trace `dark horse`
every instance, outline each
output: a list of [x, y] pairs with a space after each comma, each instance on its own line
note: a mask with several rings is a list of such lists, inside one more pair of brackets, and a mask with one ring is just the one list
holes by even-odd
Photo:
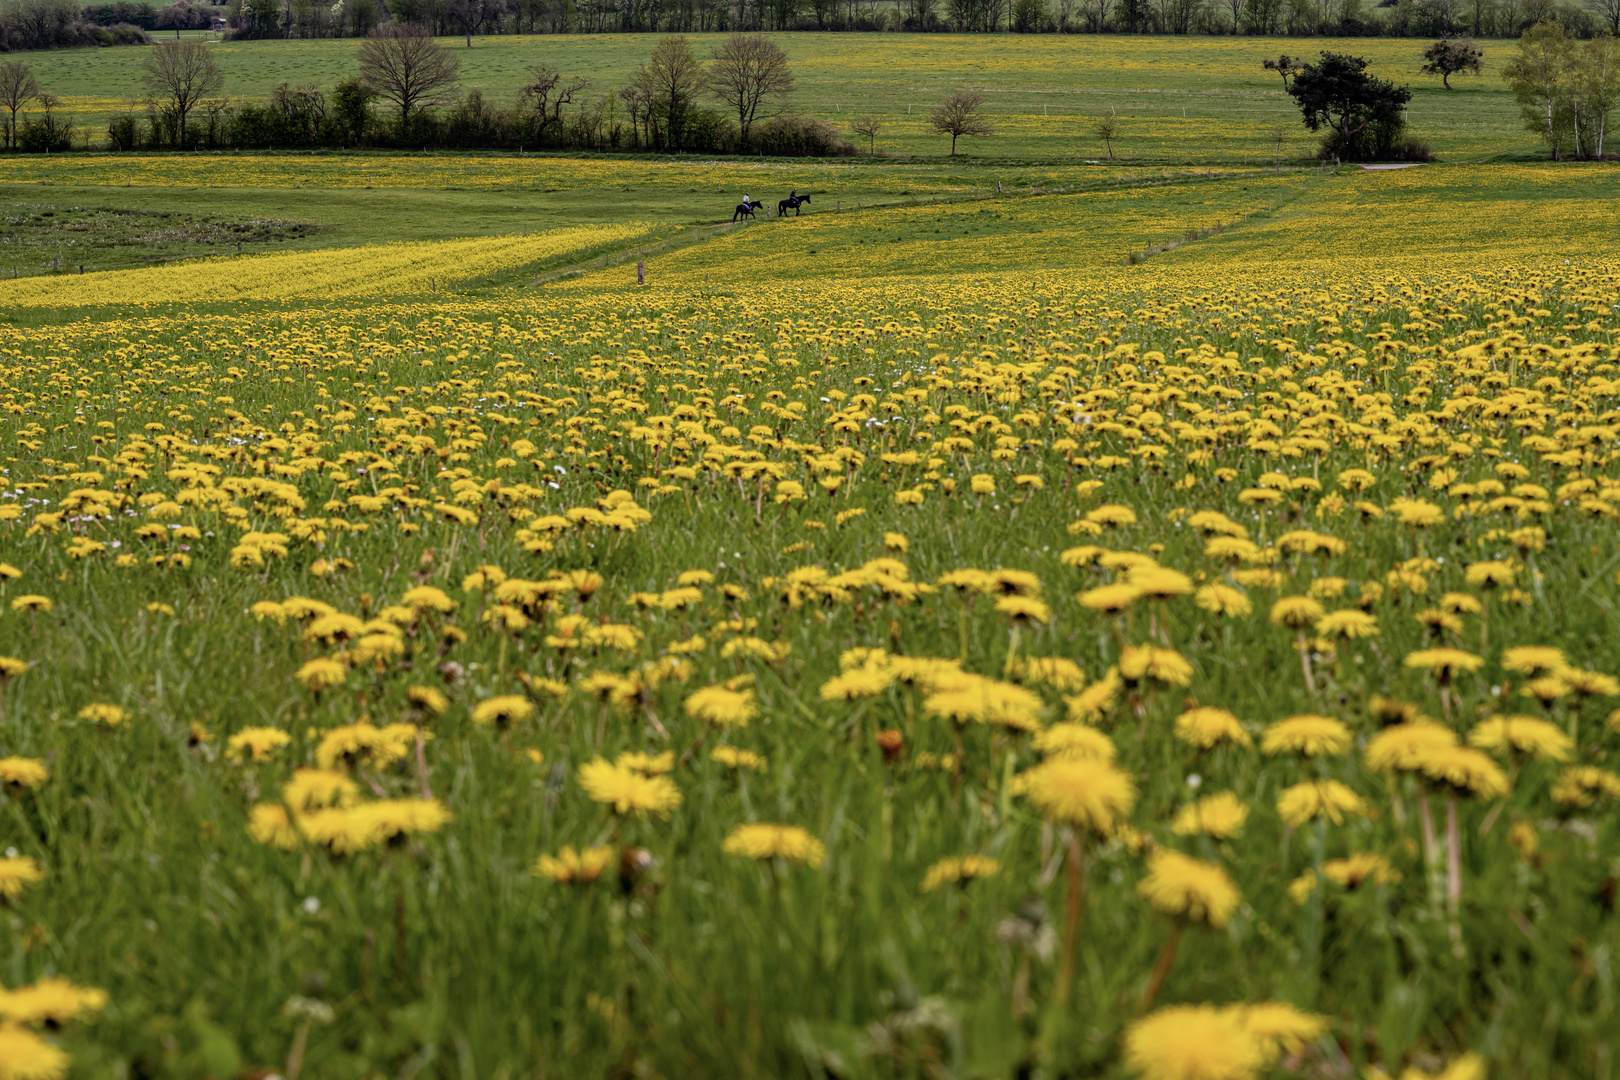
[[737, 204], [736, 208], [734, 212], [733, 223], [737, 221], [739, 217], [744, 216], [752, 219], [759, 204]]
[[786, 209], [795, 209], [795, 216], [800, 216], [799, 206], [811, 202], [809, 194], [804, 196], [791, 196], [787, 199], [780, 201], [778, 205], [778, 217], [784, 216]]

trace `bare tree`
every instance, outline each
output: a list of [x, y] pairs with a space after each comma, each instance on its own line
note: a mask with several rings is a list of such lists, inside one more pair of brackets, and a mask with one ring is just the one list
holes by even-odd
[[976, 91], [965, 91], [952, 94], [929, 114], [928, 121], [934, 132], [952, 137], [950, 156], [954, 156], [957, 139], [962, 136], [985, 137], [994, 135], [994, 128], [988, 119], [980, 114], [984, 99], [982, 94]]
[[784, 51], [765, 35], [736, 33], [729, 36], [713, 53], [708, 82], [711, 92], [737, 114], [743, 142], [747, 143], [751, 125], [755, 119], [768, 115], [773, 106], [778, 108], [794, 90], [794, 78]]
[[201, 41], [192, 40], [159, 43], [153, 46], [144, 66], [145, 72], [144, 80], [148, 89], [171, 105], [178, 120], [180, 146], [185, 146], [187, 116], [204, 98], [218, 92], [223, 84], [223, 74], [214, 60], [209, 46]]
[[1291, 78], [1303, 69], [1304, 65], [1303, 59], [1291, 57], [1287, 54], [1283, 54], [1276, 60], [1267, 59], [1262, 62], [1265, 70], [1278, 72], [1282, 76], [1285, 92], [1289, 87]]
[[449, 0], [445, 8], [446, 14], [462, 26], [466, 37], [466, 47], [471, 48], [471, 36], [480, 30], [486, 22], [497, 21], [505, 14], [504, 0]]
[[459, 78], [459, 60], [440, 47], [425, 27], [393, 22], [374, 29], [361, 44], [358, 59], [361, 76], [375, 88], [380, 95], [398, 105], [402, 130], [406, 127], [413, 109], [443, 102], [449, 97]]
[[1446, 91], [1450, 91], [1449, 75], [1470, 70], [1476, 75], [1480, 73], [1482, 65], [1482, 52], [1470, 38], [1449, 37], [1433, 42], [1424, 49], [1423, 56], [1426, 61], [1421, 70], [1431, 74], [1441, 74]]
[[644, 143], [650, 147], [654, 144], [653, 134], [654, 130], [651, 78], [645, 65], [641, 65], [633, 75], [630, 83], [620, 90], [618, 95], [630, 115], [632, 133], [638, 145]]
[[9, 117], [5, 134], [5, 144], [8, 149], [16, 147], [17, 113], [40, 94], [40, 90], [32, 70], [27, 64], [17, 61], [12, 61], [0, 66], [0, 105], [9, 110]]
[[869, 140], [869, 156], [875, 155], [875, 138], [883, 126], [882, 122], [878, 118], [866, 116], [868, 117], [858, 117], [850, 121], [849, 126], [854, 133]]
[[591, 86], [589, 79], [576, 76], [565, 85], [561, 74], [546, 65], [530, 68], [530, 81], [520, 90], [519, 101], [531, 111], [531, 132], [538, 142], [552, 126], [560, 126], [562, 110], [573, 102], [575, 97]]
[[1110, 144], [1114, 138], [1120, 137], [1121, 132], [1119, 122], [1113, 114], [1100, 116], [1092, 127], [1093, 134], [1104, 141], [1111, 161], [1115, 158]]
[[[1600, 21], [1608, 25], [1611, 34], [1620, 35], [1620, 0], [1589, 0], [1589, 5], [1592, 11], [1599, 17]], [[1472, 30], [1475, 37], [1481, 34], [1476, 25]]]
[[684, 34], [663, 37], [654, 48], [648, 64], [637, 73], [638, 79], [644, 70], [651, 97], [652, 109], [662, 117], [671, 149], [679, 149], [687, 115], [706, 84], [707, 74]]

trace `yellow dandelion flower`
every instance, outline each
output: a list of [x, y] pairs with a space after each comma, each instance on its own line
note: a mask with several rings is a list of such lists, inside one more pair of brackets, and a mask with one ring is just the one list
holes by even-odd
[[78, 711], [77, 717], [80, 719], [115, 727], [123, 723], [128, 714], [120, 707], [115, 705], [101, 703], [88, 705]]
[[2, 856], [0, 860], [0, 900], [11, 901], [20, 896], [26, 887], [43, 880], [44, 872], [39, 863], [30, 856]]
[[59, 1027], [84, 1015], [101, 1011], [107, 1005], [108, 995], [101, 989], [78, 986], [61, 977], [46, 977], [33, 984], [10, 991], [0, 990], [0, 1019], [11, 1023]]
[[1065, 698], [1068, 718], [1076, 723], [1089, 723], [1106, 715], [1114, 709], [1124, 685], [1116, 668], [1110, 668], [1104, 677], [1076, 695]]
[[407, 690], [407, 699], [419, 709], [435, 717], [443, 715], [449, 709], [449, 699], [442, 691], [430, 686], [414, 685]]
[[352, 855], [376, 846], [381, 840], [371, 819], [359, 813], [360, 807], [332, 807], [318, 810], [295, 819], [295, 825], [304, 838], [338, 856]]
[[1512, 647], [1505, 650], [1502, 656], [1502, 666], [1505, 670], [1533, 677], [1555, 673], [1569, 666], [1567, 659], [1561, 649], [1549, 646], [1530, 645]]
[[1128, 815], [1135, 804], [1137, 791], [1129, 776], [1105, 761], [1081, 758], [1051, 758], [1020, 775], [1014, 782], [1014, 793], [1027, 795], [1038, 813], [1054, 822], [1107, 834]]
[[854, 701], [877, 696], [895, 682], [894, 671], [885, 665], [869, 665], [850, 669], [824, 683], [820, 689], [820, 698], [824, 701]]
[[256, 763], [271, 760], [277, 750], [292, 743], [291, 736], [286, 732], [272, 727], [247, 727], [232, 736], [227, 740], [227, 759], [234, 761], [248, 759]]
[[1173, 819], [1172, 832], [1183, 836], [1206, 835], [1216, 839], [1229, 839], [1239, 834], [1250, 812], [1249, 806], [1240, 800], [1235, 793], [1228, 791], [1208, 795], [1182, 808]]
[[781, 858], [819, 868], [825, 860], [825, 845], [801, 826], [757, 823], [738, 825], [721, 845], [724, 852], [758, 860]]
[[1218, 583], [1213, 583], [1200, 587], [1194, 595], [1194, 604], [1203, 610], [1230, 618], [1239, 618], [1248, 616], [1252, 611], [1252, 603], [1244, 592], [1234, 587]]
[[303, 664], [295, 674], [295, 678], [307, 689], [315, 693], [343, 684], [346, 680], [346, 670], [343, 664], [328, 658], [315, 658]]
[[1177, 717], [1174, 727], [1175, 737], [1202, 750], [1210, 750], [1225, 740], [1246, 747], [1252, 746], [1252, 740], [1235, 716], [1227, 710], [1202, 705], [1186, 711]]
[[1160, 913], [1219, 928], [1224, 926], [1241, 900], [1241, 895], [1224, 869], [1217, 865], [1193, 858], [1171, 849], [1158, 848], [1149, 856], [1147, 876], [1138, 884], [1137, 893]]
[[1318, 635], [1329, 638], [1335, 637], [1349, 640], [1378, 636], [1379, 630], [1376, 616], [1354, 608], [1329, 612], [1316, 622], [1314, 628]]
[[723, 685], [711, 685], [695, 691], [687, 697], [684, 703], [684, 711], [689, 717], [724, 727], [746, 727], [758, 714], [758, 706], [751, 689], [733, 689]]
[[401, 604], [419, 614], [424, 611], [435, 611], [441, 613], [447, 613], [455, 611], [459, 605], [439, 588], [423, 585], [407, 590], [400, 599]]
[[59, 1080], [66, 1075], [71, 1059], [68, 1054], [25, 1027], [7, 1024], [0, 1026], [0, 1080]]
[[927, 893], [949, 884], [965, 884], [971, 881], [997, 875], [1001, 864], [995, 859], [983, 856], [971, 855], [963, 857], [948, 857], [935, 862], [927, 872], [921, 887], [922, 892]]
[[1050, 610], [1046, 604], [1038, 599], [1022, 596], [1005, 596], [997, 599], [994, 606], [997, 612], [1008, 617], [1016, 622], [1026, 623], [1035, 622], [1045, 624], [1050, 622], [1051, 616]]
[[535, 705], [523, 695], [500, 695], [480, 701], [470, 713], [473, 723], [485, 726], [493, 725], [501, 730], [529, 719], [535, 712]]
[[1297, 753], [1309, 757], [1343, 753], [1351, 747], [1352, 735], [1348, 727], [1337, 719], [1313, 714], [1306, 714], [1288, 718], [1271, 725], [1262, 735], [1261, 749], [1264, 754]]
[[1269, 620], [1274, 624], [1297, 630], [1302, 630], [1312, 626], [1325, 615], [1325, 610], [1319, 601], [1309, 596], [1291, 596], [1281, 598], [1274, 603], [1270, 611]]
[[556, 856], [541, 854], [532, 869], [534, 876], [544, 877], [562, 884], [587, 885], [599, 880], [616, 859], [617, 854], [611, 846], [588, 847], [577, 851], [571, 845], [561, 848]]
[[1088, 609], [1109, 615], [1116, 615], [1127, 609], [1144, 595], [1136, 586], [1128, 583], [1117, 583], [1098, 587], [1077, 594], [1075, 598], [1080, 605]]
[[1325, 818], [1335, 824], [1342, 823], [1345, 814], [1366, 815], [1366, 805], [1363, 799], [1344, 784], [1331, 780], [1304, 781], [1286, 789], [1280, 794], [1277, 805], [1279, 814], [1287, 824], [1298, 827], [1319, 818]]
[[1321, 1015], [1305, 1013], [1286, 1003], [1274, 1002], [1244, 1003], [1229, 1007], [1243, 1027], [1262, 1044], [1266, 1063], [1274, 1062], [1286, 1054], [1297, 1054], [1307, 1045], [1317, 1039], [1328, 1029], [1328, 1019]]
[[249, 814], [248, 832], [252, 839], [263, 845], [281, 850], [294, 850], [302, 844], [302, 836], [285, 807], [277, 804], [260, 803], [253, 806]]
[[1177, 651], [1153, 646], [1126, 645], [1121, 653], [1118, 666], [1120, 675], [1128, 684], [1150, 679], [1168, 687], [1185, 687], [1191, 684], [1193, 673], [1192, 665]]
[[1345, 858], [1329, 860], [1323, 864], [1323, 873], [1326, 878], [1350, 890], [1356, 889], [1364, 882], [1370, 880], [1375, 884], [1383, 884], [1401, 880], [1401, 875], [1384, 856], [1371, 852], [1361, 852]]
[[733, 769], [746, 769], [756, 771], [765, 769], [768, 763], [765, 757], [753, 751], [726, 746], [722, 746], [713, 750], [710, 755], [711, 760]]
[[669, 776], [644, 776], [630, 769], [611, 764], [602, 758], [598, 757], [578, 768], [579, 784], [592, 800], [610, 805], [619, 814], [653, 814], [665, 816], [681, 803], [681, 794]]
[[50, 772], [41, 760], [14, 756], [0, 758], [0, 784], [11, 790], [33, 790], [45, 784], [49, 780]]
[[1458, 742], [1457, 736], [1447, 727], [1422, 719], [1414, 719], [1409, 722], [1394, 724], [1378, 734], [1368, 744], [1363, 756], [1369, 768], [1377, 772], [1419, 771], [1425, 755], [1431, 748], [1456, 746]]
[[1460, 794], [1470, 795], [1483, 799], [1503, 798], [1511, 792], [1511, 785], [1506, 775], [1496, 763], [1482, 751], [1460, 746], [1433, 745], [1418, 751], [1418, 769], [1431, 781], [1448, 786]]
[[1457, 671], [1470, 672], [1476, 671], [1485, 664], [1483, 658], [1456, 648], [1443, 647], [1416, 651], [1406, 654], [1403, 663], [1407, 668], [1432, 670], [1440, 682], [1447, 682]]
[[359, 805], [349, 811], [371, 835], [381, 842], [393, 842], [415, 834], [438, 832], [452, 820], [452, 815], [437, 799], [403, 798], [399, 799], [381, 799]]
[[1235, 1012], [1206, 1005], [1179, 1005], [1163, 1008], [1128, 1025], [1124, 1043], [1126, 1067], [1146, 1080], [1251, 1080], [1266, 1063], [1266, 1049]]
[[1533, 717], [1513, 715], [1493, 717], [1479, 724], [1469, 733], [1468, 740], [1471, 746], [1490, 751], [1510, 751], [1531, 756], [1541, 761], [1566, 761], [1574, 749], [1573, 740], [1553, 723]]
[[1613, 773], [1594, 766], [1574, 766], [1562, 770], [1552, 790], [1553, 799], [1562, 807], [1569, 809], [1589, 809], [1602, 800], [1613, 801], [1620, 800], [1620, 777]]
[[1117, 504], [1105, 504], [1088, 512], [1085, 516], [1086, 521], [1106, 527], [1124, 527], [1137, 524], [1137, 515], [1128, 507]]
[[1032, 741], [1033, 748], [1048, 757], [1057, 758], [1073, 757], [1110, 762], [1117, 756], [1117, 748], [1113, 740], [1101, 731], [1081, 723], [1068, 722], [1055, 724], [1037, 733]]
[[308, 813], [317, 809], [335, 806], [349, 806], [355, 802], [359, 793], [358, 785], [344, 773], [327, 770], [298, 769], [282, 789], [282, 801], [296, 814]]

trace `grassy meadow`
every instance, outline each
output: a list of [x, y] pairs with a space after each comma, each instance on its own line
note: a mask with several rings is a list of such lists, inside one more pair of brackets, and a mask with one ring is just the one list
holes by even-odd
[[[1393, 39], [1313, 39], [1309, 41], [1192, 37], [834, 34], [773, 34], [790, 56], [798, 85], [794, 109], [842, 124], [856, 115], [876, 115], [887, 124], [878, 142], [885, 153], [939, 157], [949, 146], [925, 128], [924, 115], [946, 94], [965, 87], [982, 90], [999, 133], [994, 139], [964, 140], [959, 150], [975, 157], [1054, 162], [1108, 159], [1105, 148], [1089, 129], [1104, 111], [1120, 117], [1124, 133], [1114, 152], [1139, 162], [1254, 165], [1273, 160], [1276, 128], [1285, 129], [1284, 155], [1309, 157], [1317, 140], [1304, 130], [1278, 76], [1261, 68], [1261, 61], [1281, 51], [1339, 50], [1369, 57], [1377, 74], [1412, 86], [1409, 118], [1412, 131], [1450, 161], [1538, 156], [1538, 143], [1522, 128], [1513, 96], [1499, 76], [1511, 45], [1486, 41], [1483, 75], [1458, 77], [1451, 92], [1420, 70], [1422, 41]], [[442, 41], [461, 59], [462, 86], [503, 102], [515, 96], [529, 67], [542, 63], [591, 79], [597, 92], [616, 92], [647, 57], [656, 35], [479, 37], [470, 49], [452, 37]], [[107, 116], [142, 99], [142, 49], [108, 49], [30, 55], [42, 86], [59, 95], [96, 142], [104, 142]], [[223, 42], [213, 46], [230, 97], [263, 97], [280, 82], [331, 86], [356, 71], [353, 40]], [[720, 36], [694, 35], [695, 48], [706, 56]]]
[[[76, 155], [0, 162], [0, 1080], [1083, 1077], [1135, 1080], [1613, 1078], [1620, 918], [1620, 642], [1620, 262], [1608, 165], [1454, 161], [1401, 171], [1258, 166], [1240, 154], [1098, 166], [1041, 148], [1047, 128], [1000, 157], [761, 162], [428, 155]], [[1198, 81], [1122, 40], [1035, 41], [1110, 72], [1094, 81], [1185, 93]], [[1504, 116], [1493, 159], [1516, 155], [1511, 105], [1488, 78], [1425, 104]], [[728, 224], [741, 191], [774, 200], [793, 186], [814, 196], [802, 216]], [[478, 41], [516, 71], [520, 49], [628, 50], [622, 39]], [[956, 41], [929, 40], [913, 67], [948, 83]], [[876, 40], [845, 35], [852, 73], [878, 67]], [[1159, 42], [1204, 59], [1257, 44]], [[1271, 101], [1255, 72], [1222, 101]], [[1081, 86], [1031, 62], [1024, 85]], [[1022, 41], [971, 40], [987, 63]]]

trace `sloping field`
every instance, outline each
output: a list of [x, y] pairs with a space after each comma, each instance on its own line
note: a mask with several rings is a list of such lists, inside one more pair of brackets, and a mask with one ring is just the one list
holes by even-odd
[[19, 307], [81, 307], [317, 298], [400, 296], [452, 288], [481, 277], [510, 275], [517, 270], [608, 246], [626, 244], [650, 233], [650, 225], [620, 225], [566, 228], [520, 237], [496, 237], [426, 243], [405, 243], [304, 252], [207, 259], [145, 269], [35, 278], [0, 284], [0, 302]]

